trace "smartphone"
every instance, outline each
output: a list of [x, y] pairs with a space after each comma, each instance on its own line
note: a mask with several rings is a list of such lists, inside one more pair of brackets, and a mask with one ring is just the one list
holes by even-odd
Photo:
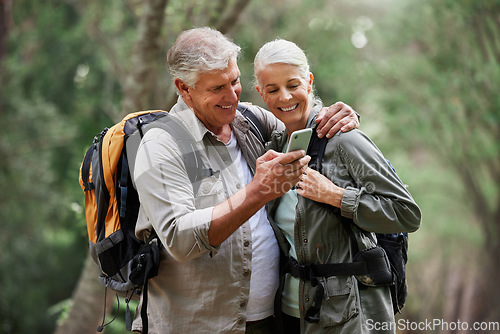
[[312, 129], [311, 128], [308, 128], [304, 129], [295, 131], [291, 134], [287, 150], [286, 153], [297, 150], [301, 150], [301, 149], [307, 152], [307, 151], [312, 133]]

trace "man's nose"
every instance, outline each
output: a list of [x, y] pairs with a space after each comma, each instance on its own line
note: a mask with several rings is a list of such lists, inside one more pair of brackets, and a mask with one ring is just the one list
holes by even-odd
[[226, 93], [226, 96], [225, 96], [228, 101], [232, 101], [232, 102], [240, 100], [239, 99], [239, 95], [241, 91], [241, 89], [240, 87], [232, 86], [230, 87], [229, 87]]

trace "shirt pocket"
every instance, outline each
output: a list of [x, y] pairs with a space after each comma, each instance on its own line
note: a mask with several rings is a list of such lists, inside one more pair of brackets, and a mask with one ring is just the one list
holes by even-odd
[[197, 194], [195, 198], [195, 205], [197, 209], [201, 209], [215, 206], [225, 200], [225, 194], [223, 184], [220, 178], [215, 176], [211, 176], [205, 178], [201, 180], [199, 188]]
[[352, 276], [333, 276], [320, 280], [324, 287], [324, 299], [320, 311], [320, 325], [323, 327], [328, 327], [341, 325], [348, 321], [359, 313], [359, 309], [357, 305], [357, 289]]

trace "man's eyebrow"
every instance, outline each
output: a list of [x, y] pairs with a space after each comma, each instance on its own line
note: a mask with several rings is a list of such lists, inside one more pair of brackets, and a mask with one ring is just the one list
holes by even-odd
[[210, 89], [213, 90], [219, 89], [225, 86], [225, 84], [217, 84], [212, 86], [211, 85]]

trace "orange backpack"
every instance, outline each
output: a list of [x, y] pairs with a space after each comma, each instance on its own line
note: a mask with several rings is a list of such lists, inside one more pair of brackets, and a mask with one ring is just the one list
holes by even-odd
[[[85, 195], [85, 211], [89, 243], [90, 254], [99, 266], [99, 280], [106, 288], [106, 293], [108, 287], [124, 296], [127, 304], [127, 329], [130, 330], [131, 324], [129, 305], [130, 299], [137, 299], [143, 287], [147, 306], [147, 279], [157, 275], [159, 260], [159, 243], [153, 230], [151, 236], [146, 242], [138, 239], [135, 235], [135, 229], [139, 208], [138, 194], [133, 185], [129, 169], [126, 145], [127, 139], [137, 131], [141, 132], [141, 138], [144, 126], [167, 115], [165, 111], [157, 110], [155, 111], [143, 111], [129, 114], [120, 122], [110, 128], [106, 128], [94, 138], [92, 146], [87, 150], [80, 169], [80, 176], [79, 181]], [[105, 326], [104, 321], [97, 331], [101, 331]]]
[[[132, 298], [137, 300], [142, 290], [143, 296], [141, 314], [143, 325], [143, 333], [147, 333], [147, 280], [157, 275], [159, 262], [159, 248], [161, 243], [153, 229], [147, 241], [139, 240], [134, 233], [140, 205], [137, 192], [133, 185], [129, 167], [133, 167], [138, 146], [143, 135], [151, 128], [160, 128], [170, 133], [175, 139], [183, 154], [183, 161], [195, 193], [198, 191], [201, 179], [214, 173], [211, 168], [203, 168], [202, 160], [196, 150], [196, 144], [188, 129], [165, 111], [155, 110], [132, 113], [110, 128], [106, 128], [94, 138], [93, 143], [86, 153], [80, 168], [79, 183], [85, 195], [85, 208], [90, 254], [99, 267], [99, 281], [106, 287], [105, 294], [108, 287], [125, 297], [127, 305], [126, 314], [126, 328], [131, 331], [131, 322], [129, 303]], [[240, 104], [238, 108], [249, 124], [251, 132], [263, 140], [264, 128], [248, 106]], [[103, 323], [98, 328], [98, 332], [115, 319], [107, 323], [103, 318]]]

